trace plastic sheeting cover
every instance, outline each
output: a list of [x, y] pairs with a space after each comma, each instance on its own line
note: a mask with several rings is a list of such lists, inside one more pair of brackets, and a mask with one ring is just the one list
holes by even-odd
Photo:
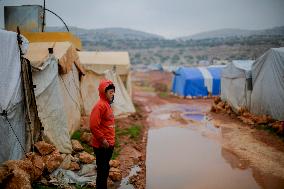
[[172, 91], [177, 94], [181, 96], [207, 96], [209, 91], [213, 95], [219, 95], [220, 93], [220, 75], [222, 68], [202, 68], [201, 70], [207, 69], [206, 70], [206, 72], [202, 71], [201, 73], [200, 68], [191, 68], [181, 67], [174, 73], [176, 73], [173, 79], [172, 86]]
[[33, 82], [36, 86], [35, 91], [36, 101], [38, 109], [38, 114], [44, 128], [44, 134], [45, 139], [53, 144], [57, 147], [60, 152], [65, 153], [72, 153], [72, 147], [68, 130], [67, 126], [67, 122], [66, 113], [64, 107], [62, 92], [60, 88], [60, 84], [58, 74], [58, 66], [57, 59], [53, 55], [49, 55], [48, 59], [44, 62], [43, 67], [40, 67], [38, 71], [33, 71]]
[[115, 94], [115, 98], [114, 102], [112, 106], [114, 110], [114, 114], [116, 117], [119, 116], [130, 113], [135, 112], [135, 109], [131, 99], [125, 88], [125, 87], [122, 81], [118, 75], [113, 73], [114, 72], [106, 70], [105, 74], [100, 75], [90, 70], [86, 70], [86, 75], [82, 78], [81, 83], [81, 90], [83, 101], [85, 111], [87, 115], [90, 115], [92, 109], [99, 98], [98, 89], [99, 84], [101, 79], [105, 78], [109, 79], [113, 81], [116, 88]]
[[269, 50], [263, 55], [259, 58], [253, 63], [252, 68], [253, 90], [251, 96], [251, 111], [256, 114], [266, 114], [270, 115], [275, 119], [284, 120], [284, 47], [280, 48], [273, 48]]
[[246, 107], [244, 108], [250, 109], [251, 90], [248, 89], [247, 80], [251, 72], [252, 61], [233, 61], [233, 62], [229, 64], [223, 69], [221, 79], [221, 98], [226, 101], [230, 104], [234, 111], [238, 111], [241, 107]]
[[[23, 97], [23, 91], [20, 71], [21, 73], [20, 53], [17, 41], [17, 33], [5, 31], [0, 29], [0, 39], [1, 43], [0, 54], [0, 73], [1, 77], [0, 82], [0, 112], [7, 111], [8, 122], [4, 116], [0, 116], [0, 130], [1, 128], [0, 137], [0, 163], [7, 160], [12, 159], [20, 159], [24, 153], [11, 128], [10, 129], [9, 121], [23, 147], [25, 146], [25, 121], [24, 104], [22, 103]], [[24, 37], [23, 39], [22, 52], [26, 52], [28, 46], [28, 42]]]

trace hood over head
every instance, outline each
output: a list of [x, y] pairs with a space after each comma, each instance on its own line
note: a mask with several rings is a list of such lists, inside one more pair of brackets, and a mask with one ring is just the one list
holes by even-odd
[[110, 85], [114, 83], [110, 80], [103, 79], [102, 81], [101, 79], [99, 86], [98, 91], [99, 89], [99, 95], [101, 99], [106, 100], [108, 101], [107, 96], [106, 98], [105, 89]]

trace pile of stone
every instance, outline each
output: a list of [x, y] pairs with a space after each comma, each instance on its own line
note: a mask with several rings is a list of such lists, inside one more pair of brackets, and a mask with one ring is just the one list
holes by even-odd
[[284, 122], [282, 121], [277, 121], [273, 119], [272, 118], [271, 116], [267, 115], [255, 115], [251, 113], [245, 108], [240, 108], [236, 113], [232, 111], [232, 109], [228, 103], [224, 101], [222, 101], [220, 97], [215, 97], [214, 100], [214, 102], [211, 108], [211, 112], [218, 113], [226, 113], [230, 115], [235, 115], [244, 123], [252, 126], [261, 125], [267, 125], [271, 127], [276, 130], [276, 132], [280, 134], [284, 134]]
[[222, 101], [220, 97], [214, 97], [214, 102], [211, 108], [211, 112], [220, 113], [226, 113], [230, 115], [234, 114], [233, 113], [233, 111], [231, 107], [227, 102], [223, 101]]
[[[21, 160], [9, 160], [3, 163], [0, 167], [0, 188], [15, 189], [19, 188], [23, 188], [27, 189], [32, 188], [32, 182], [40, 182], [48, 186], [50, 177], [49, 176], [52, 172], [59, 168], [66, 170], [75, 171], [79, 171], [83, 164], [91, 164], [95, 163], [95, 157], [91, 154], [84, 151], [84, 148], [78, 140], [71, 140], [73, 150], [73, 154], [62, 154], [57, 150], [55, 146], [42, 141], [37, 142], [34, 146], [35, 146], [36, 152], [31, 152], [26, 154], [25, 158]], [[109, 178], [114, 182], [119, 181], [123, 178], [119, 167], [120, 163], [116, 160], [111, 160], [110, 164], [111, 168]], [[86, 133], [81, 136], [85, 142], [90, 143], [91, 139], [90, 133]]]

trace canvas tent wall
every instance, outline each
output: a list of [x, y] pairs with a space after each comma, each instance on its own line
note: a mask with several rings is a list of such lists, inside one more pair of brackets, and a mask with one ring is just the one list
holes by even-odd
[[[0, 73], [1, 77], [0, 82], [0, 130], [1, 128], [0, 137], [0, 163], [10, 159], [20, 159], [24, 153], [20, 145], [24, 148], [26, 140], [25, 132], [26, 128], [25, 111], [24, 102], [23, 83], [21, 77], [21, 72], [20, 51], [18, 46], [17, 37], [17, 33], [0, 30], [0, 39], [1, 43], [0, 54]], [[24, 45], [23, 51], [26, 51], [28, 45]], [[19, 139], [17, 141], [16, 135]], [[7, 114], [6, 117], [4, 110]]]
[[284, 47], [279, 48], [273, 48], [269, 50], [265, 53], [253, 63], [252, 68], [252, 72], [253, 90], [251, 96], [251, 112], [258, 114], [266, 114], [270, 115], [275, 119], [284, 120]]
[[[84, 67], [85, 71], [85, 75], [81, 81], [81, 92], [83, 100], [84, 106], [85, 111], [88, 116], [91, 112], [94, 105], [97, 101], [99, 97], [98, 90], [99, 83], [101, 79], [105, 78], [109, 79], [113, 81], [116, 87], [116, 91], [115, 98], [114, 102], [112, 106], [113, 107], [115, 116], [121, 116], [129, 113], [136, 112], [130, 96], [131, 92], [130, 64], [129, 57], [127, 52], [79, 52], [80, 61]], [[127, 90], [125, 86], [128, 86], [128, 90]]]
[[175, 73], [172, 84], [172, 92], [180, 96], [186, 96], [184, 97], [191, 96], [189, 97], [206, 96], [211, 95], [215, 96], [220, 94], [220, 75], [222, 68], [220, 67], [200, 67], [196, 68], [190, 67], [192, 68], [186, 67], [180, 67]]
[[[79, 73], [83, 73], [83, 70], [80, 64], [77, 52], [70, 42], [36, 42], [30, 44], [28, 52], [26, 56], [30, 61], [33, 67], [33, 81], [36, 86], [35, 91], [38, 113], [44, 128], [44, 135], [45, 139], [52, 143], [63, 153], [71, 153], [72, 149], [70, 138], [71, 134], [80, 127], [81, 114], [82, 108], [82, 100], [80, 90]], [[48, 48], [53, 48], [53, 54], [49, 54]]]
[[251, 89], [252, 91], [251, 82], [251, 77], [252, 79], [251, 71], [251, 67], [253, 63], [253, 60], [235, 60], [230, 63], [222, 70], [221, 77], [221, 98], [226, 101], [230, 104], [234, 111], [238, 111], [241, 107], [245, 108], [250, 109]]
[[102, 74], [107, 70], [111, 70], [115, 69], [115, 71], [121, 79], [129, 95], [132, 96], [131, 76], [130, 71], [131, 63], [130, 65], [130, 60], [128, 52], [102, 52], [80, 51], [79, 54], [80, 61], [84, 66], [87, 70], [92, 70], [98, 74]]

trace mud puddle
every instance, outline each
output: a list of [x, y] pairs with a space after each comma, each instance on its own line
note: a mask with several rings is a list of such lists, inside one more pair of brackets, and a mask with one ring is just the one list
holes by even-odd
[[[274, 188], [283, 188], [284, 184], [284, 180], [273, 176], [260, 173], [257, 169], [251, 166], [247, 160], [239, 158], [234, 152], [222, 147], [222, 134], [233, 131], [229, 128], [217, 127], [212, 124], [209, 117], [204, 113], [200, 107], [187, 108], [181, 105], [167, 105], [153, 108], [150, 118], [152, 125], [148, 132], [148, 136], [146, 164], [146, 189], [173, 189], [189, 189], [193, 188], [212, 189], [221, 189], [226, 188], [235, 189]], [[182, 126], [172, 121], [170, 116], [172, 111], [180, 111], [184, 119], [189, 120], [189, 123]]]

